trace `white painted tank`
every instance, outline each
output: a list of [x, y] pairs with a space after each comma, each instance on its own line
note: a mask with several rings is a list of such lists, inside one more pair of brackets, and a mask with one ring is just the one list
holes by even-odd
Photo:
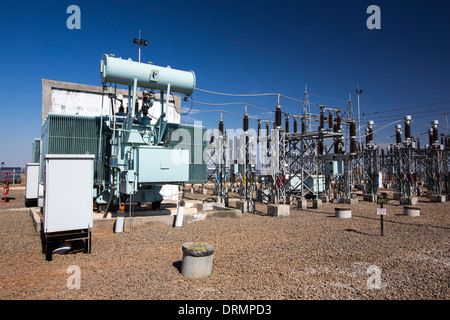
[[170, 91], [180, 93], [189, 96], [192, 94], [196, 84], [195, 73], [192, 71], [185, 71], [169, 68], [171, 67], [162, 67], [147, 63], [140, 63], [135, 61], [118, 58], [111, 55], [104, 54], [101, 62], [100, 71], [101, 83], [113, 83], [130, 86], [134, 86], [134, 79], [137, 79], [137, 87], [166, 91], [170, 83]]

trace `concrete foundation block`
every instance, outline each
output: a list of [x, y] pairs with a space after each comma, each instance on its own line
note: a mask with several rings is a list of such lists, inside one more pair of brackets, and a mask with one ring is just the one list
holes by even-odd
[[338, 207], [336, 208], [335, 209], [335, 215], [337, 218], [344, 219], [350, 218], [352, 217], [351, 208], [347, 207]]
[[400, 200], [400, 205], [416, 205], [418, 202], [418, 198], [414, 197], [401, 197]]
[[431, 202], [441, 203], [446, 202], [447, 198], [446, 200], [446, 195], [430, 195], [429, 199], [430, 199]]
[[316, 209], [321, 208], [322, 206], [322, 200], [320, 199], [313, 199], [313, 208]]
[[212, 271], [213, 258], [214, 252], [214, 247], [206, 243], [200, 242], [188, 242], [183, 244], [182, 248], [183, 254], [181, 270], [181, 274], [186, 277], [195, 278], [205, 277], [210, 275]]
[[414, 216], [412, 217], [419, 216], [420, 216], [420, 209], [419, 207], [405, 206], [404, 207], [404, 215], [409, 216]]
[[242, 212], [242, 213], [246, 213], [248, 212], [248, 208], [249, 206], [248, 201], [237, 201], [236, 204], [236, 208]]
[[340, 201], [340, 203], [347, 204], [354, 204], [358, 203], [358, 199], [356, 198], [341, 198]]
[[307, 209], [307, 200], [305, 199], [297, 199], [297, 209]]
[[270, 216], [281, 217], [290, 215], [290, 206], [288, 205], [268, 205], [267, 210], [267, 214]]
[[363, 200], [365, 201], [372, 202], [377, 202], [377, 195], [364, 194], [363, 196]]

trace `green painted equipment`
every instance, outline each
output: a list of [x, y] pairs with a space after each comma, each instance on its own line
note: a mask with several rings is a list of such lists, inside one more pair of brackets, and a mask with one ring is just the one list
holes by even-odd
[[[166, 115], [171, 91], [188, 95], [192, 94], [195, 84], [195, 75], [192, 71], [188, 72], [115, 58], [111, 55], [104, 55], [101, 61], [101, 79], [104, 86], [128, 85], [129, 106], [137, 106], [137, 87], [160, 90], [161, 114], [156, 124], [151, 124], [151, 119], [148, 115], [148, 110], [153, 107], [155, 92], [143, 91], [141, 108], [129, 108], [128, 112], [119, 111], [108, 115], [86, 116], [49, 113], [42, 124], [41, 151], [41, 164], [46, 154], [92, 154], [97, 156], [94, 162], [94, 197], [97, 204], [107, 210], [111, 205], [127, 202], [151, 202], [154, 208], [158, 207], [163, 198], [160, 192], [163, 185], [168, 184], [193, 183], [204, 183], [206, 179], [206, 163], [203, 155], [207, 146], [206, 127], [172, 123], [168, 123]], [[110, 91], [108, 101], [115, 103], [117, 96]], [[41, 166], [40, 182], [43, 183], [43, 166]]]

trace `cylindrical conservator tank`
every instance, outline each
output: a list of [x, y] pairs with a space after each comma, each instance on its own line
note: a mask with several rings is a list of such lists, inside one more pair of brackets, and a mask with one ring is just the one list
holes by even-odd
[[109, 82], [133, 87], [135, 78], [137, 81], [137, 86], [143, 88], [149, 88], [157, 90], [167, 91], [168, 86], [170, 83], [170, 91], [180, 93], [189, 96], [192, 94], [196, 83], [195, 73], [192, 71], [185, 71], [169, 68], [171, 67], [162, 67], [151, 64], [135, 62], [130, 59], [126, 60], [108, 55], [104, 53], [101, 63], [100, 72], [101, 82], [105, 83]]

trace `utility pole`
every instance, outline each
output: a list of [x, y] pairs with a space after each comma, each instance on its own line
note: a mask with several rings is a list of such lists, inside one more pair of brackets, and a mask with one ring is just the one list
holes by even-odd
[[361, 93], [362, 95], [363, 90], [359, 89], [359, 84], [358, 87], [356, 90], [358, 101], [358, 120], [359, 142], [360, 146], [361, 144], [361, 130], [360, 113], [360, 99], [359, 97]]

